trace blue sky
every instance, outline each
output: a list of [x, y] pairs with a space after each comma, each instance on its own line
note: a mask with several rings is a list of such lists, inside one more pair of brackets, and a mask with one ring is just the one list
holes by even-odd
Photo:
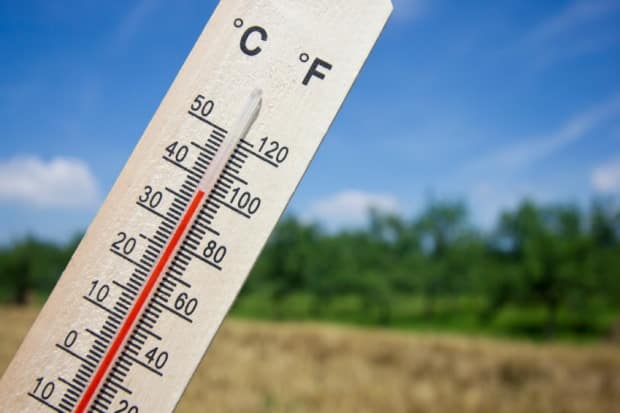
[[[585, 205], [592, 197], [620, 195], [620, 0], [455, 2], [418, 0], [394, 0], [395, 12], [294, 198], [289, 210], [308, 220], [318, 220], [330, 228], [360, 224], [368, 206], [410, 215], [421, 209], [430, 198], [461, 198], [467, 201], [477, 224], [491, 226], [499, 210], [512, 207], [525, 196], [543, 202], [578, 202]], [[88, 225], [214, 8], [216, 1], [188, 1], [148, 0], [105, 2], [91, 1], [29, 0], [0, 2], [0, 243], [31, 234], [64, 241]]]

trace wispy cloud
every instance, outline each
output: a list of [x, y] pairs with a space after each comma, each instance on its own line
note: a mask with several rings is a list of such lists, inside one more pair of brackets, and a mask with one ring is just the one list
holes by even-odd
[[393, 6], [394, 7], [393, 14], [393, 18], [399, 21], [410, 21], [415, 20], [426, 14], [430, 6], [429, 1], [427, 0], [392, 0]]
[[46, 162], [35, 156], [21, 156], [0, 162], [0, 201], [16, 202], [30, 206], [43, 207], [78, 208], [92, 205], [98, 200], [98, 188], [94, 177], [87, 165], [80, 160], [63, 158], [59, 157]]
[[612, 193], [620, 191], [620, 158], [616, 159], [598, 166], [592, 172], [591, 180], [593, 186], [596, 191], [604, 193]]
[[[526, 173], [537, 168], [539, 163], [547, 161], [559, 152], [584, 139], [593, 139], [620, 118], [620, 95], [615, 95], [567, 119], [556, 128], [547, 133], [535, 137], [525, 138], [491, 152], [466, 164], [458, 176], [463, 180], [462, 185], [467, 191], [469, 201], [475, 214], [476, 221], [489, 228], [495, 221], [499, 212], [514, 207], [522, 200], [527, 198], [540, 202], [549, 202], [561, 199], [573, 201], [584, 199], [577, 194], [571, 195], [571, 190], [563, 186], [557, 186], [544, 179], [540, 182], [531, 180]], [[602, 165], [594, 170], [591, 177], [592, 185], [597, 191], [610, 192], [620, 189], [620, 160]]]
[[547, 47], [540, 51], [536, 57], [532, 60], [535, 68], [541, 70], [562, 62], [570, 61], [574, 59], [586, 59], [610, 49], [620, 44], [620, 36], [615, 33], [610, 34], [577, 36], [577, 38], [558, 42], [551, 47]]
[[521, 56], [533, 64], [536, 69], [545, 69], [559, 62], [588, 56], [608, 50], [618, 45], [617, 19], [613, 17], [620, 12], [620, 0], [574, 0], [555, 14], [540, 23], [524, 35], [517, 50], [525, 56]]
[[129, 42], [134, 37], [150, 14], [154, 11], [159, 4], [159, 0], [139, 0], [135, 5], [125, 16], [114, 33], [109, 44], [109, 49], [114, 52], [120, 49], [124, 49]]
[[569, 145], [587, 137], [602, 125], [620, 115], [620, 95], [617, 95], [569, 119], [556, 130], [544, 135], [535, 138], [523, 139], [517, 143], [500, 149], [486, 156], [479, 158], [468, 164], [465, 169], [469, 172], [497, 173], [498, 171], [515, 172], [527, 167], [550, 156]]
[[346, 190], [316, 201], [302, 216], [307, 221], [317, 221], [331, 228], [336, 228], [358, 226], [362, 225], [367, 221], [369, 212], [373, 210], [385, 213], [396, 213], [403, 212], [399, 202], [394, 195], [367, 192], [355, 190]]
[[608, 17], [610, 13], [620, 10], [620, 1], [616, 0], [577, 0], [570, 3], [558, 13], [543, 22], [533, 29], [527, 36], [530, 41], [534, 42], [547, 41], [553, 38], [561, 36], [571, 32], [583, 26], [597, 21], [604, 18]]

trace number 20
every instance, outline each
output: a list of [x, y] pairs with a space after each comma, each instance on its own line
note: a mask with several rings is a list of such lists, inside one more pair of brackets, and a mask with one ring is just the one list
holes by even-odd
[[112, 413], [139, 413], [139, 410], [137, 406], [131, 406], [127, 400], [121, 400], [119, 408]]

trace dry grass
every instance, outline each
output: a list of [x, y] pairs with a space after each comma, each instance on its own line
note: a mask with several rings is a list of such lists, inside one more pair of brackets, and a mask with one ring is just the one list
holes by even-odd
[[[182, 412], [411, 412], [529, 412], [620, 412], [620, 348], [602, 345], [575, 346], [567, 345], [537, 345], [496, 340], [369, 331], [329, 326], [258, 323], [228, 320], [189, 388], [178, 410]], [[35, 315], [35, 310], [0, 309], [0, 372], [4, 369]]]

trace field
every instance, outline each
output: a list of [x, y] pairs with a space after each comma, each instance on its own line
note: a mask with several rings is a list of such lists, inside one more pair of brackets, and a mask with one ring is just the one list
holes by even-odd
[[[228, 319], [195, 377], [179, 407], [178, 412], [443, 412], [529, 412], [617, 412], [620, 405], [620, 348], [601, 344], [576, 345], [562, 344], [535, 344], [458, 336], [371, 331], [331, 325], [253, 322]], [[36, 309], [24, 310], [0, 307], [0, 371], [3, 371], [36, 315]]]

